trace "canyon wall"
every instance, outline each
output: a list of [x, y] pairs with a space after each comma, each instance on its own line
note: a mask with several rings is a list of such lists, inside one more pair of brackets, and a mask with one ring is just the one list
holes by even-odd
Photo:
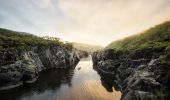
[[63, 68], [67, 69], [68, 68], [74, 68], [83, 56], [83, 52], [81, 52], [73, 48], [74, 49], [69, 49], [63, 46], [57, 45], [52, 45], [48, 47], [41, 47], [37, 46], [33, 47], [29, 50], [16, 50], [18, 49], [11, 50], [13, 49], [2, 51], [0, 53], [0, 58], [1, 56], [0, 63], [0, 90], [3, 90], [13, 88], [21, 85], [24, 83], [31, 83], [36, 81], [38, 77], [38, 73], [44, 70], [50, 69]]
[[149, 48], [141, 50], [129, 51], [116, 51], [111, 49], [102, 51], [100, 51], [93, 53], [92, 58], [93, 58], [94, 68], [106, 82], [111, 85], [111, 88], [113, 86], [118, 90], [122, 92], [122, 95], [121, 100], [168, 100], [169, 96], [170, 84], [169, 86], [170, 80], [170, 50], [167, 46], [167, 48], [163, 48], [155, 49]]

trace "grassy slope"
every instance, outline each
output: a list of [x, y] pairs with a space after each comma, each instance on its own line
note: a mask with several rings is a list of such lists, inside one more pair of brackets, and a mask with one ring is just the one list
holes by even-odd
[[70, 47], [70, 44], [69, 43], [65, 44], [61, 42], [60, 42], [58, 38], [51, 38], [52, 40], [43, 39], [43, 38], [30, 34], [22, 32], [18, 32], [5, 29], [0, 28], [0, 51], [8, 49], [22, 49], [26, 50], [30, 48], [30, 47], [37, 46], [43, 46], [45, 47], [51, 45], [60, 45], [68, 47]]
[[106, 47], [105, 49], [109, 49], [122, 50], [133, 50], [149, 48], [155, 48], [170, 47], [170, 22], [166, 22], [162, 24], [161, 24], [147, 30], [140, 34], [129, 37], [122, 40], [121, 40], [114, 42], [113, 42]]
[[76, 43], [74, 42], [72, 43], [73, 45], [76, 49], [88, 52], [93, 52], [97, 50], [102, 50], [104, 48], [102, 46], [96, 45], [92, 45], [81, 43]]

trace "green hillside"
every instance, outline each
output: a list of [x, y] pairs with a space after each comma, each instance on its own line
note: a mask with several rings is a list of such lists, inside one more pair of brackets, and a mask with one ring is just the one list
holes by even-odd
[[104, 48], [101, 46], [97, 45], [93, 45], [81, 43], [72, 42], [73, 46], [74, 47], [79, 50], [85, 51], [90, 53], [98, 50], [102, 50]]
[[170, 22], [165, 22], [165, 23], [158, 25], [157, 25], [154, 27], [147, 30], [140, 34], [125, 38], [125, 39], [113, 42], [106, 47], [105, 49], [109, 49], [122, 50], [134, 50], [148, 48], [159, 48], [168, 47], [166, 46], [170, 47]]
[[[70, 48], [72, 48], [72, 44], [68, 43], [65, 44], [58, 39], [59, 38], [48, 37], [44, 37], [44, 38], [33, 35], [28, 33], [22, 32], [10, 31], [12, 30], [4, 29], [0, 28], [0, 51], [10, 49], [15, 49], [28, 50], [32, 47], [37, 46], [41, 46], [45, 47], [53, 45], [60, 45]], [[47, 39], [44, 39], [45, 38]]]

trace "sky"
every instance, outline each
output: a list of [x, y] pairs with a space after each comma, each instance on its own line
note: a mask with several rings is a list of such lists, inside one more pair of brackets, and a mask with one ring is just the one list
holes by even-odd
[[40, 36], [47, 36], [58, 37], [65, 41], [68, 41], [84, 43], [100, 45], [105, 46], [109, 44], [110, 42], [118, 40], [126, 37], [131, 35], [139, 33], [157, 24], [170, 20], [170, 0], [0, 0], [0, 27], [9, 29], [17, 31], [21, 31], [26, 32]]

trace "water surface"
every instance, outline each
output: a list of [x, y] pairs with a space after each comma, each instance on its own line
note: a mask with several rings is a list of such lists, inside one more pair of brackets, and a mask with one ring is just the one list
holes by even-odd
[[21, 86], [17, 88], [10, 90], [4, 91], [0, 91], [0, 100], [119, 100], [121, 95], [121, 93], [113, 88], [112, 88], [110, 92], [108, 88], [105, 88], [107, 84], [103, 85], [102, 86], [103, 83], [100, 77], [97, 73], [97, 72], [93, 70], [91, 58], [90, 56], [89, 58], [83, 59], [79, 62], [75, 69], [63, 70], [61, 69], [45, 71], [41, 73], [40, 74], [38, 79], [35, 83], [28, 85]]

